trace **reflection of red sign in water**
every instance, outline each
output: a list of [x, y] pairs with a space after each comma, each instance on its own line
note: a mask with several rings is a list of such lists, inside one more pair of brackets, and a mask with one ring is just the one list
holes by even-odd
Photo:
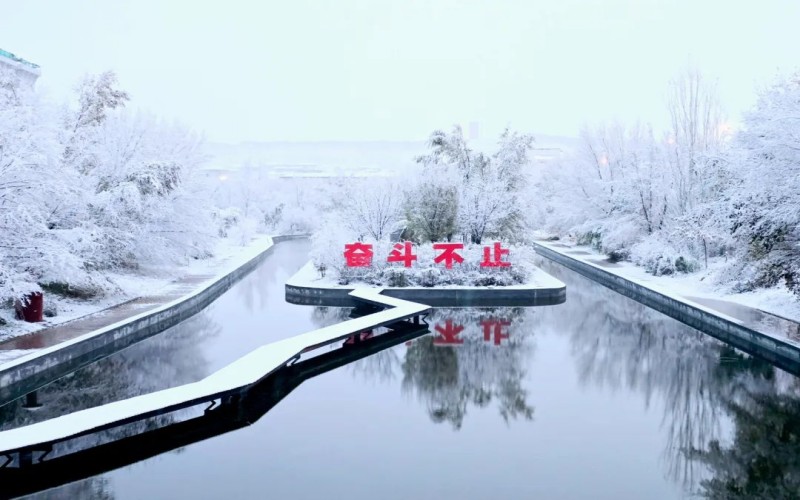
[[359, 341], [364, 341], [369, 339], [374, 336], [372, 330], [365, 330], [357, 334], [351, 336], [343, 343], [346, 345], [351, 345]]
[[484, 341], [489, 342], [493, 334], [494, 340], [494, 345], [501, 345], [502, 339], [508, 339], [509, 337], [508, 333], [503, 333], [503, 327], [511, 325], [510, 321], [491, 319], [487, 319], [480, 322], [483, 328]]
[[442, 252], [434, 259], [434, 263], [440, 263], [444, 260], [446, 269], [452, 269], [454, 261], [460, 264], [464, 261], [463, 257], [456, 252], [456, 250], [461, 250], [465, 247], [463, 243], [434, 243], [433, 246], [434, 250], [441, 250]]
[[395, 244], [387, 259], [387, 262], [403, 262], [405, 267], [411, 267], [414, 260], [417, 260], [417, 256], [413, 252], [411, 242], [405, 241], [407, 242]]
[[460, 325], [453, 325], [452, 320], [447, 319], [443, 328], [437, 324], [434, 329], [440, 334], [433, 339], [433, 344], [440, 345], [463, 344], [463, 339], [458, 338], [459, 333], [464, 330], [464, 326]]
[[493, 246], [493, 257], [492, 254], [492, 248], [486, 245], [483, 249], [483, 260], [480, 265], [482, 267], [511, 267], [511, 262], [502, 262], [502, 255], [509, 255], [509, 249], [505, 249], [501, 248], [501, 243], [495, 242]]
[[345, 246], [344, 256], [348, 267], [368, 267], [371, 265], [373, 254], [372, 245], [359, 242], [347, 244]]

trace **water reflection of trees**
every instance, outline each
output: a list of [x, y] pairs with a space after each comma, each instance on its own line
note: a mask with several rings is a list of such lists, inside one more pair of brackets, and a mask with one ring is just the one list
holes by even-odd
[[299, 240], [280, 243], [273, 249], [273, 253], [280, 253], [280, 256], [271, 257], [257, 267], [241, 281], [235, 285], [239, 298], [245, 305], [248, 311], [254, 311], [266, 308], [269, 301], [270, 293], [274, 293], [277, 289], [281, 289], [281, 295], [285, 277], [291, 276], [307, 262], [308, 249], [311, 244], [306, 240]]
[[[246, 307], [248, 311], [252, 312], [258, 309], [265, 309], [269, 300], [269, 292], [274, 288], [277, 283], [276, 273], [277, 269], [275, 263], [280, 259], [269, 259], [264, 263], [256, 267], [252, 272], [238, 283], [234, 285], [240, 300]], [[273, 251], [279, 251], [279, 247]]]
[[38, 398], [42, 406], [34, 410], [24, 409], [24, 398], [0, 407], [0, 431], [34, 423], [83, 409], [198, 380], [206, 376], [208, 363], [201, 348], [204, 339], [218, 335], [222, 330], [207, 312], [203, 311], [173, 328], [57, 380], [38, 391]]
[[[375, 380], [383, 382], [389, 382], [395, 379], [401, 363], [399, 351], [395, 349], [385, 349], [348, 365], [347, 369], [357, 376], [366, 380]], [[317, 328], [327, 327], [351, 319], [352, 308], [318, 306], [313, 309], [311, 320]]]
[[[518, 418], [532, 420], [534, 408], [527, 403], [527, 392], [521, 383], [525, 373], [524, 367], [529, 362], [533, 347], [532, 338], [525, 326], [526, 310], [521, 308], [497, 309], [438, 309], [433, 311], [428, 320], [431, 325], [443, 324], [447, 322], [464, 326], [464, 330], [458, 334], [463, 343], [456, 345], [436, 345], [436, 334], [417, 339], [408, 348], [401, 367], [403, 377], [402, 386], [404, 391], [415, 394], [419, 400], [425, 404], [433, 422], [449, 422], [456, 430], [461, 427], [470, 405], [480, 408], [488, 407], [494, 401], [497, 405], [499, 413], [506, 422]], [[485, 341], [481, 322], [489, 319], [509, 321], [508, 336], [500, 345]]]
[[[799, 386], [795, 377], [787, 384], [780, 384], [780, 378], [789, 378], [778, 372], [777, 382], [767, 390], [760, 386], [744, 387], [736, 396], [725, 399], [722, 404], [733, 419], [735, 430], [732, 442], [728, 445], [712, 439], [704, 449], [691, 450], [691, 457], [707, 465], [713, 473], [711, 477], [700, 482], [700, 493], [708, 498], [721, 499], [748, 499], [753, 498], [776, 499], [794, 499], [800, 496], [800, 400], [797, 396]], [[775, 391], [775, 385], [788, 385], [785, 392]]]
[[[347, 366], [355, 376], [369, 380], [392, 382], [398, 375], [402, 376], [402, 390], [417, 397], [425, 406], [434, 422], [449, 422], [456, 430], [461, 427], [470, 405], [481, 409], [496, 403], [500, 416], [507, 422], [516, 419], [532, 420], [533, 408], [527, 401], [527, 393], [522, 383], [533, 349], [533, 339], [527, 319], [533, 310], [522, 308], [488, 308], [484, 309], [434, 309], [426, 319], [433, 333], [409, 343], [404, 355], [401, 348], [384, 350]], [[315, 307], [311, 317], [317, 327], [324, 327], [350, 319], [351, 310], [347, 308]], [[454, 326], [465, 327], [456, 335], [461, 344], [449, 345], [438, 341], [435, 327], [445, 325], [448, 321]], [[501, 321], [511, 323], [502, 327], [505, 335], [499, 345], [495, 345], [493, 337], [485, 340], [482, 321]]]
[[352, 308], [331, 307], [325, 306], [314, 306], [311, 316], [311, 320], [317, 328], [322, 328], [343, 322], [351, 319]]
[[113, 500], [114, 496], [108, 480], [102, 477], [95, 477], [72, 483], [56, 488], [24, 497], [28, 499], [43, 500], [57, 500], [70, 499], [93, 500]]
[[[713, 498], [797, 498], [800, 479], [797, 463], [800, 404], [797, 396], [788, 393], [778, 381], [784, 374], [763, 361], [745, 356], [705, 335], [570, 272], [554, 266], [547, 269], [568, 284], [568, 301], [558, 308], [542, 310], [542, 321], [558, 331], [569, 332], [581, 383], [642, 393], [646, 408], [656, 397], [663, 400], [663, 425], [666, 432], [664, 455], [668, 475], [690, 489]], [[730, 447], [721, 445], [727, 433], [721, 424], [728, 421], [735, 427], [734, 442]]]

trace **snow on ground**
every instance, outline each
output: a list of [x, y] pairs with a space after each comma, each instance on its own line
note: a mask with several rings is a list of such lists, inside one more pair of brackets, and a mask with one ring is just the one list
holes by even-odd
[[[15, 319], [14, 310], [10, 307], [0, 308], [0, 316], [9, 323], [0, 327], [0, 342], [9, 339], [65, 323], [109, 308], [139, 297], [157, 294], [175, 280], [189, 275], [216, 275], [233, 264], [243, 263], [253, 257], [253, 250], [263, 247], [269, 237], [265, 235], [259, 235], [244, 245], [238, 241], [230, 239], [219, 240], [214, 256], [208, 259], [198, 260], [190, 259], [183, 265], [141, 268], [138, 273], [108, 273], [106, 277], [115, 291], [99, 298], [87, 300], [64, 298], [51, 294], [45, 293], [45, 308], [55, 305], [57, 316], [49, 318], [45, 317], [43, 322], [29, 323]], [[19, 355], [18, 351], [0, 351], [0, 364]]]
[[[796, 322], [800, 322], [800, 302], [786, 287], [777, 287], [745, 293], [732, 293], [724, 287], [714, 282], [713, 276], [726, 264], [723, 260], [710, 261], [708, 269], [693, 273], [664, 276], [655, 276], [646, 272], [645, 269], [629, 262], [610, 263], [605, 255], [588, 246], [579, 246], [567, 239], [557, 241], [539, 241], [537, 242], [577, 259], [591, 263], [633, 281], [655, 289], [660, 292], [685, 299], [689, 298], [724, 314], [740, 316], [743, 311], [737, 311], [737, 304]], [[723, 301], [726, 303], [718, 303], [714, 301]]]

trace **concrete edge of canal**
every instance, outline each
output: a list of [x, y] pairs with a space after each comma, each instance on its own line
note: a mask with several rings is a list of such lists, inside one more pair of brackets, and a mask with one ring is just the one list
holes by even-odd
[[179, 298], [154, 309], [134, 316], [67, 341], [8, 362], [0, 368], [0, 406], [38, 389], [63, 376], [178, 324], [201, 311], [262, 263], [272, 252], [277, 244], [285, 241], [306, 238], [302, 236], [273, 236], [270, 244], [255, 256], [231, 270], [204, 283], [194, 290]]
[[800, 375], [800, 346], [744, 326], [735, 321], [714, 313], [700, 306], [696, 306], [687, 301], [681, 301], [601, 268], [574, 258], [540, 244], [534, 243], [534, 249], [538, 254], [586, 277], [608, 288], [737, 348], [749, 354], [758, 356], [795, 375]]

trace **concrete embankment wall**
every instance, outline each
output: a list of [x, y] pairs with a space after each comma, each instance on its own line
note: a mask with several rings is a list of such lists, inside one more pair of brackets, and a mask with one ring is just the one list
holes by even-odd
[[[501, 287], [488, 289], [444, 288], [384, 288], [382, 293], [387, 296], [410, 301], [423, 303], [433, 307], [465, 307], [526, 306], [552, 305], [562, 303], [566, 300], [566, 287], [562, 286], [552, 288], [513, 288], [505, 289]], [[349, 294], [353, 289], [338, 288], [310, 287], [287, 283], [285, 287], [285, 297], [288, 302], [296, 304], [338, 307], [353, 307], [357, 305]]]
[[743, 351], [760, 357], [791, 373], [800, 374], [800, 346], [754, 330], [704, 309], [663, 294], [605, 270], [538, 244], [534, 244], [535, 251], [541, 255], [611, 289], [696, 329], [706, 333]]
[[0, 368], [0, 405], [7, 403], [39, 388], [65, 375], [174, 326], [201, 311], [240, 280], [260, 265], [280, 242], [301, 238], [303, 236], [277, 236], [272, 238], [274, 244], [231, 272], [218, 278], [201, 289], [157, 309], [134, 316], [127, 321], [118, 323], [44, 350], [29, 357], [24, 357], [17, 361], [11, 361], [4, 368]]

